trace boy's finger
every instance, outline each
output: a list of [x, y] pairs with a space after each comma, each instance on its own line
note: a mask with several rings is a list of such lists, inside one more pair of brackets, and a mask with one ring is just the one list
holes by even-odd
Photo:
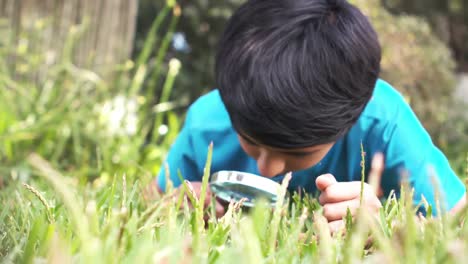
[[330, 186], [338, 182], [336, 181], [335, 177], [331, 174], [323, 174], [325, 175], [320, 175], [316, 180], [316, 186], [318, 190], [322, 192], [325, 190]]
[[336, 203], [329, 203], [324, 205], [323, 208], [323, 215], [329, 222], [339, 220], [346, 216], [347, 212], [348, 214], [348, 208], [353, 217], [360, 205], [360, 203], [359, 199], [352, 199], [354, 200], [350, 200]]
[[158, 185], [156, 181], [151, 181], [148, 186], [147, 186], [142, 190], [142, 194], [143, 198], [146, 202], [150, 202], [158, 198], [163, 192], [160, 190]]
[[384, 169], [384, 155], [381, 153], [376, 153], [373, 158], [372, 161], [371, 165], [371, 169], [369, 173], [369, 184], [371, 185], [373, 190], [375, 194], [379, 194], [381, 180]]
[[211, 197], [212, 199], [211, 193], [207, 192], [206, 197], [205, 195], [204, 208], [206, 208], [211, 205]]
[[351, 215], [354, 215], [357, 209], [360, 205], [360, 203], [359, 199], [352, 199], [354, 200], [350, 200], [336, 203], [328, 203], [323, 206], [323, 214], [324, 216], [329, 222], [339, 220], [346, 216], [349, 208]]
[[331, 234], [334, 234], [341, 231], [345, 229], [345, 223], [342, 219], [340, 220], [332, 221], [328, 223], [328, 224], [330, 231]]
[[350, 200], [357, 198], [360, 194], [361, 187], [360, 182], [339, 182], [341, 183], [334, 184], [330, 186], [320, 194], [319, 199], [319, 203], [323, 205], [329, 203], [335, 203]]
[[215, 204], [216, 217], [218, 218], [222, 217], [225, 213], [225, 209], [223, 205], [221, 205], [217, 200]]

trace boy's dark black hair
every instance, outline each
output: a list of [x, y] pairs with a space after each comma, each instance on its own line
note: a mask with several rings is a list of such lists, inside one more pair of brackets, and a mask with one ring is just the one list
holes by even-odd
[[216, 60], [216, 79], [222, 99], [227, 109], [234, 127], [240, 134], [244, 134], [265, 145], [281, 148], [296, 148], [334, 142], [346, 133], [356, 122], [372, 95], [380, 70], [381, 50], [376, 33], [367, 18], [354, 6], [344, 0], [250, 0], [241, 6], [230, 19], [220, 40]]

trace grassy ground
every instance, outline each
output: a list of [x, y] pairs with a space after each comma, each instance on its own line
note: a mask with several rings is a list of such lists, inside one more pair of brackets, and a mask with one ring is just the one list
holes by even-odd
[[[468, 258], [468, 227], [464, 222], [468, 210], [454, 216], [445, 215], [438, 218], [417, 218], [411, 200], [411, 192], [404, 188], [400, 199], [390, 196], [377, 219], [362, 211], [354, 221], [348, 217], [346, 229], [331, 236], [326, 221], [320, 214], [321, 209], [316, 200], [310, 197], [299, 199], [297, 195], [280, 200], [273, 211], [261, 203], [251, 212], [243, 212], [237, 204], [231, 204], [225, 216], [219, 219], [215, 218], [212, 207], [203, 208], [203, 204], [188, 194], [195, 208], [190, 210], [187, 201], [180, 195], [165, 195], [146, 200], [143, 194], [146, 185], [136, 177], [127, 178], [125, 174], [116, 174], [108, 184], [82, 184], [71, 181], [38, 155], [32, 154], [26, 158], [36, 176], [21, 184], [19, 180], [9, 183], [1, 193], [2, 209], [0, 213], [0, 255], [4, 263], [26, 263], [39, 262], [66, 263], [70, 262], [91, 263], [295, 263], [303, 262], [338, 263], [370, 262], [391, 263], [464, 263]], [[287, 182], [285, 180], [280, 194], [284, 195]], [[205, 179], [210, 172], [206, 171]], [[210, 216], [207, 220], [204, 215]]]
[[[411, 201], [411, 191], [404, 187], [398, 200], [393, 194], [388, 198], [377, 219], [362, 211], [356, 219], [347, 218], [347, 227], [343, 232], [330, 235], [326, 221], [321, 215], [321, 209], [314, 197], [285, 196], [286, 181], [280, 191], [282, 197], [273, 211], [261, 203], [248, 213], [241, 210], [238, 204], [231, 204], [225, 216], [219, 219], [213, 217], [213, 207], [206, 208], [187, 192], [195, 208], [190, 210], [186, 199], [172, 193], [155, 197], [145, 197], [145, 188], [160, 168], [163, 156], [179, 130], [181, 120], [169, 110], [185, 103], [180, 100], [169, 101], [169, 95], [180, 66], [177, 60], [163, 61], [171, 29], [160, 38], [159, 26], [163, 19], [156, 19], [143, 51], [137, 59], [115, 66], [114, 73], [120, 77], [110, 83], [91, 72], [73, 65], [70, 58], [65, 56], [61, 62], [49, 68], [42, 78], [30, 78], [42, 66], [41, 61], [45, 59], [40, 51], [28, 50], [27, 45], [20, 48], [0, 45], [2, 57], [15, 56], [16, 63], [12, 66], [8, 60], [1, 62], [0, 81], [2, 88], [0, 96], [0, 259], [2, 263], [223, 263], [297, 263], [301, 262], [340, 263], [364, 262], [403, 263], [463, 263], [468, 260], [468, 228], [465, 224], [466, 210], [455, 216], [442, 216], [438, 218], [417, 219]], [[160, 16], [164, 16], [173, 9], [168, 7]], [[162, 93], [149, 97], [157, 90]], [[142, 87], [155, 87], [154, 91]], [[176, 15], [170, 25], [175, 25]]]

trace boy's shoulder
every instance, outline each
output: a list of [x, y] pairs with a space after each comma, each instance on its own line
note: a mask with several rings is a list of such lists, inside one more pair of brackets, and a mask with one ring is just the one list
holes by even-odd
[[381, 79], [379, 79], [376, 84], [373, 95], [367, 105], [365, 109], [361, 115], [361, 119], [372, 119], [380, 121], [393, 121], [397, 115], [398, 111], [402, 106], [406, 106], [407, 104], [403, 95], [387, 82]]
[[[218, 90], [215, 89], [198, 98], [190, 107], [187, 114], [185, 125], [193, 131], [204, 132], [208, 131], [213, 133], [218, 132], [222, 133], [233, 130], [231, 122], [227, 111], [222, 100]], [[407, 106], [407, 103], [401, 93], [394, 88], [386, 81], [379, 79], [376, 83], [373, 95], [360, 117], [357, 125], [362, 128], [367, 126], [366, 124], [376, 123], [385, 124], [397, 122], [396, 117], [399, 109], [403, 106]]]
[[231, 128], [231, 124], [229, 116], [227, 111], [222, 101], [218, 90], [215, 89], [200, 97], [190, 106], [187, 115], [186, 119], [185, 124], [188, 128], [192, 130], [205, 131], [222, 131]]

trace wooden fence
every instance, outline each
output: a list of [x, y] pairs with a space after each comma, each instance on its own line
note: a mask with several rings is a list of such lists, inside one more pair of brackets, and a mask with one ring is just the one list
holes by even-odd
[[79, 25], [85, 28], [84, 32], [74, 44], [73, 55], [73, 63], [79, 66], [92, 69], [100, 73], [103, 69], [102, 65], [114, 65], [127, 59], [132, 51], [137, 12], [138, 0], [0, 0], [0, 18], [9, 29], [12, 43], [19, 44], [26, 33], [41, 27], [40, 35], [31, 43], [27, 43], [28, 47], [46, 53], [50, 63], [54, 63], [60, 57], [72, 27]]

